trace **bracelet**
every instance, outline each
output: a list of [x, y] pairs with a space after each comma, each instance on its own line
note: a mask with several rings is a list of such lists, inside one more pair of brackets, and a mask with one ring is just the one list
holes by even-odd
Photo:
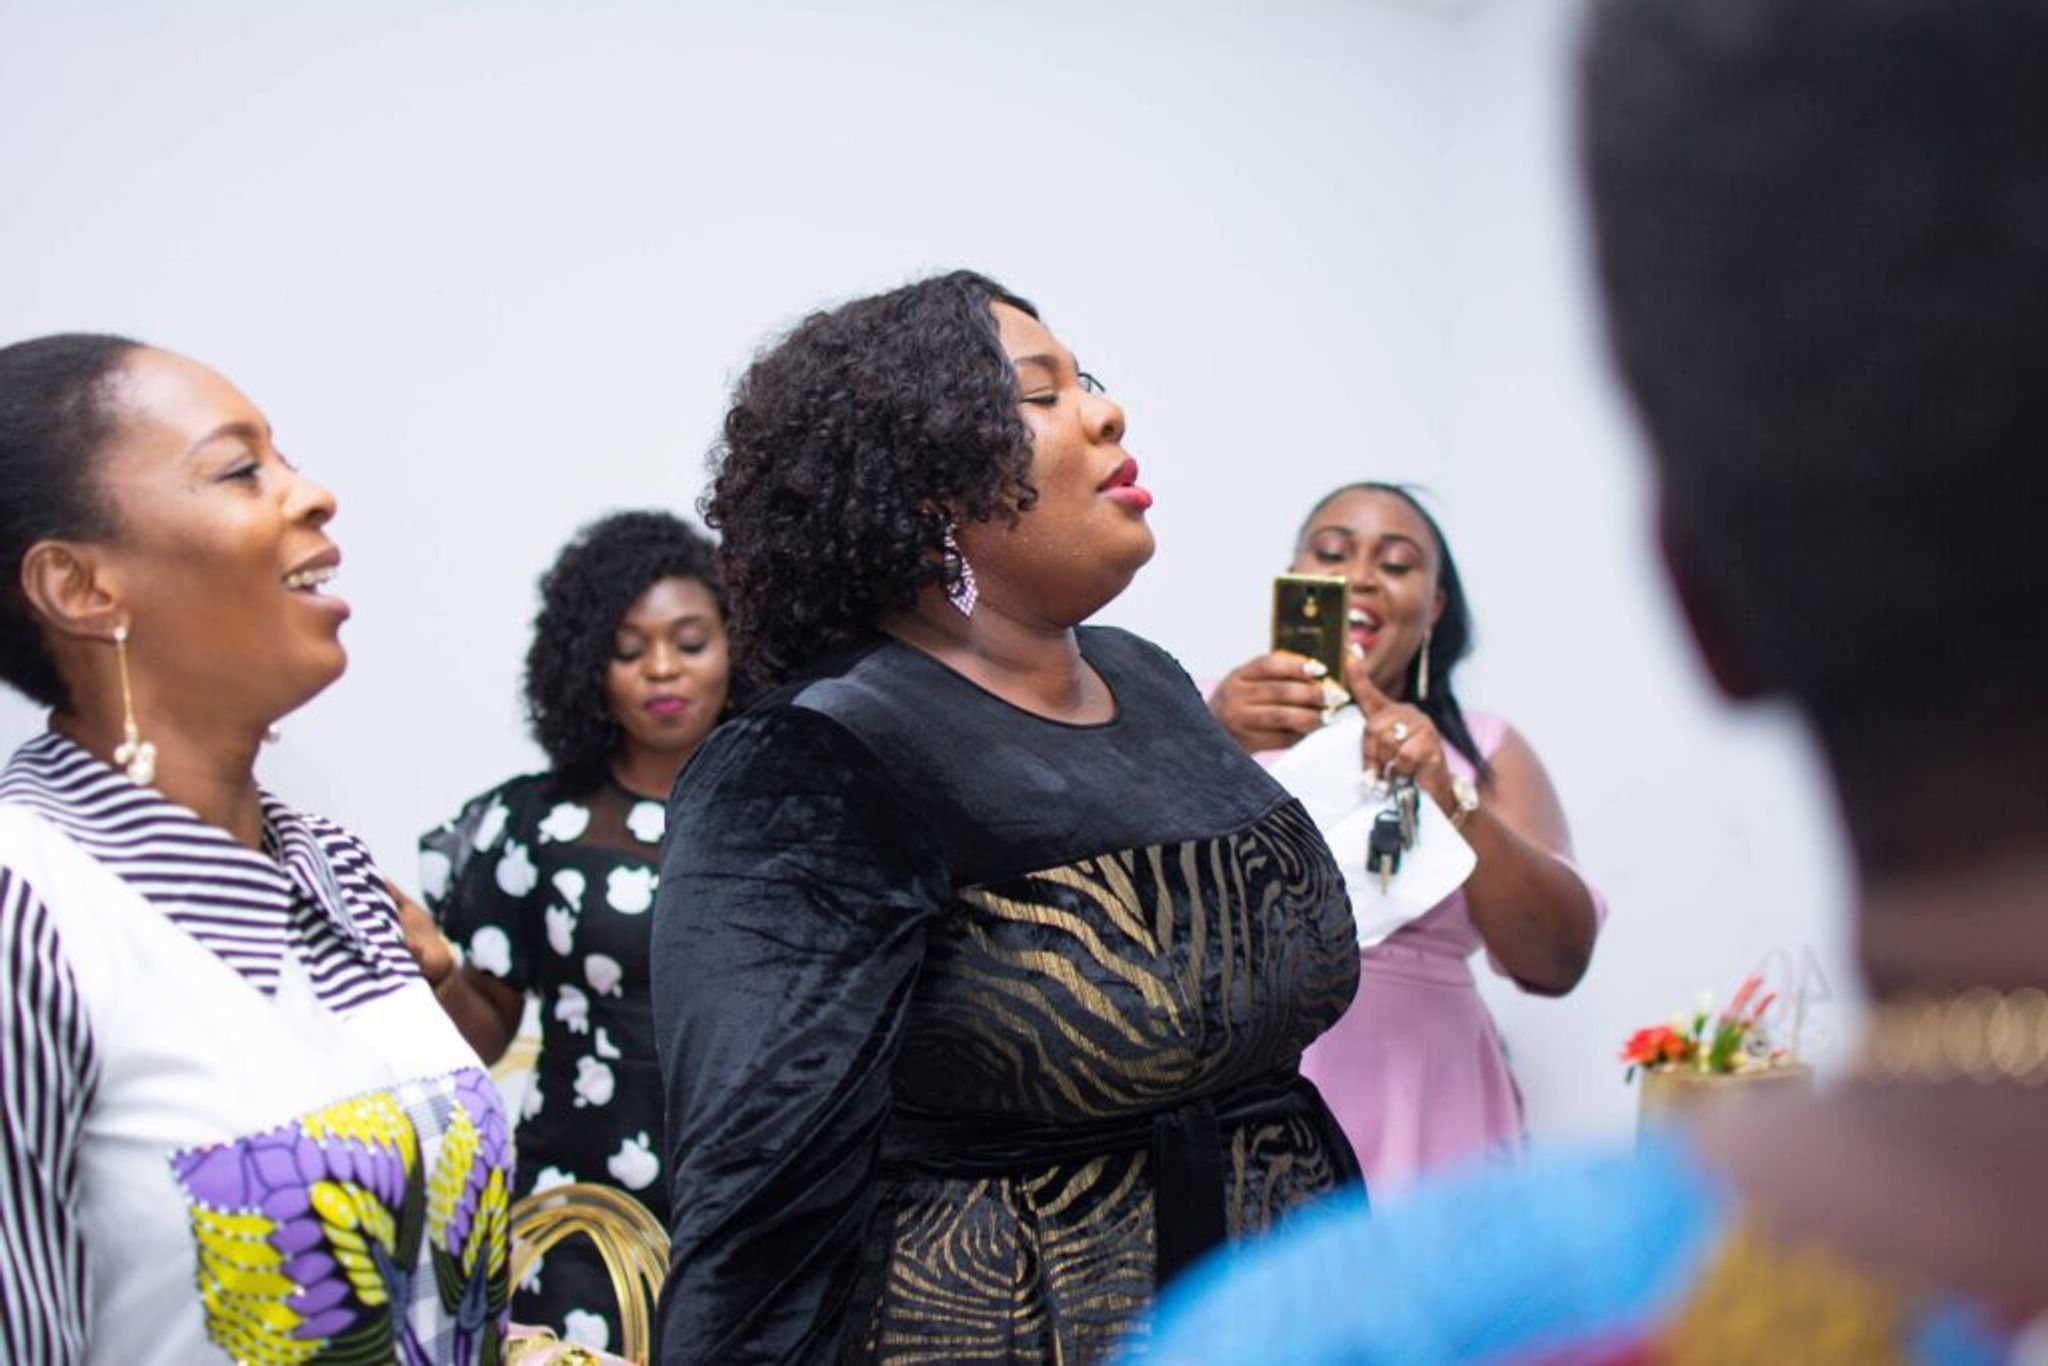
[[1468, 778], [1454, 773], [1450, 780], [1455, 809], [1450, 813], [1450, 821], [1454, 828], [1462, 830], [1468, 818], [1480, 807], [1480, 796], [1476, 785]]

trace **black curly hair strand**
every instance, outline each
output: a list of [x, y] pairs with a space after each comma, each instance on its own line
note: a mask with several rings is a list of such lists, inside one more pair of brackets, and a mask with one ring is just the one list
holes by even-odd
[[1015, 374], [999, 342], [993, 304], [1002, 303], [1037, 318], [1035, 307], [983, 275], [958, 270], [811, 315], [759, 356], [739, 381], [712, 457], [713, 487], [703, 505], [705, 521], [723, 535], [720, 557], [731, 605], [728, 627], [737, 672], [756, 685], [774, 684], [835, 650], [873, 637], [884, 614], [910, 608], [926, 584], [955, 582], [962, 566], [945, 541], [951, 521], [1013, 519], [1032, 504], [1030, 436], [1016, 407]]

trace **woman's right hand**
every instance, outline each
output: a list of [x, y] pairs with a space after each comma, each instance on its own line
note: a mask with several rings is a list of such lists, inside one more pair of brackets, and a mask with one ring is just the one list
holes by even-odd
[[1324, 668], [1319, 662], [1288, 652], [1275, 652], [1255, 657], [1230, 672], [1214, 687], [1207, 705], [1226, 731], [1249, 753], [1289, 747], [1323, 725], [1325, 701]]
[[438, 991], [447, 981], [458, 965], [452, 945], [428, 911], [404, 892], [398, 885], [387, 878], [384, 884], [396, 907], [398, 922], [404, 944], [430, 987]]

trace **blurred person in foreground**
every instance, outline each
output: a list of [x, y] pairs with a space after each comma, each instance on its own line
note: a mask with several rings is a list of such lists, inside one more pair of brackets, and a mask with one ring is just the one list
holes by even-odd
[[1660, 529], [1672, 580], [1708, 667], [1731, 698], [1786, 697], [1800, 709], [1824, 754], [1858, 869], [1854, 925], [1873, 1008], [1855, 1070], [1818, 1095], [1727, 1112], [1624, 1151], [1541, 1160], [1520, 1171], [1443, 1187], [1379, 1222], [1340, 1201], [1283, 1239], [1196, 1271], [1160, 1317], [1158, 1345], [1166, 1362], [2002, 1361], [2048, 1353], [2048, 910], [2048, 567], [2038, 523], [2048, 504], [2048, 392], [2037, 372], [2048, 337], [2048, 140], [2048, 2], [2022, 0], [1612, 0], [1595, 6], [1583, 60], [1584, 147], [1612, 342], [1658, 467]]

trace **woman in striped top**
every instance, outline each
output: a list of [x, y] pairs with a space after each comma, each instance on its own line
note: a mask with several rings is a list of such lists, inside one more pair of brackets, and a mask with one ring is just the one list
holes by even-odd
[[325, 531], [335, 500], [279, 454], [263, 416], [221, 376], [187, 359], [119, 338], [71, 334], [0, 347], [0, 678], [51, 709], [51, 726], [0, 769], [0, 1359], [37, 1363], [365, 1360], [463, 1364], [497, 1359], [506, 1299], [507, 1126], [493, 1089], [412, 963], [382, 879], [358, 840], [330, 822], [296, 811], [257, 786], [252, 763], [266, 729], [340, 676], [346, 603], [322, 591], [341, 559]]

